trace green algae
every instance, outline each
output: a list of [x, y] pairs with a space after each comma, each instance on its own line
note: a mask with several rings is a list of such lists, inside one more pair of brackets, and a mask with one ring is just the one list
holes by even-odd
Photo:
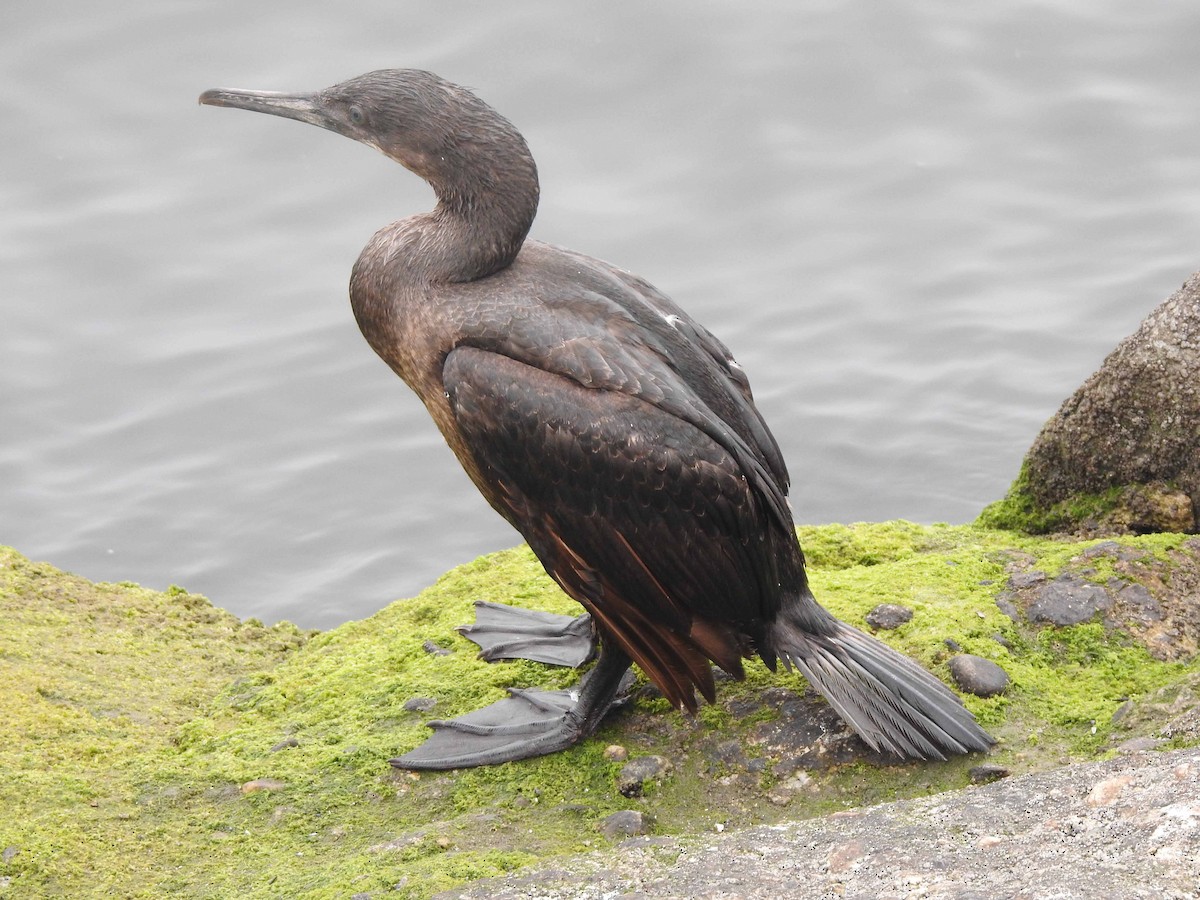
[[[575, 674], [526, 662], [484, 665], [454, 627], [471, 619], [473, 600], [494, 600], [565, 613], [577, 609], [550, 581], [525, 547], [460, 566], [415, 598], [320, 635], [236, 618], [179, 588], [161, 594], [131, 585], [96, 585], [0, 550], [0, 799], [0, 842], [0, 896], [263, 897], [427, 896], [465, 881], [512, 871], [535, 860], [605, 845], [597, 826], [606, 815], [630, 807], [650, 814], [661, 832], [686, 833], [801, 817], [964, 785], [974, 758], [931, 764], [833, 766], [800, 778], [768, 757], [757, 735], [780, 715], [758, 699], [775, 687], [803, 694], [803, 679], [748, 662], [746, 682], [720, 681], [718, 702], [687, 718], [647, 691], [582, 745], [549, 757], [478, 770], [417, 774], [393, 770], [386, 761], [423, 740], [426, 719], [452, 716], [502, 697], [507, 686], [566, 687]], [[993, 760], [1020, 772], [1109, 752], [1117, 707], [1197, 674], [1197, 663], [1158, 662], [1130, 635], [1100, 624], [1037, 629], [1011, 621], [994, 603], [1015, 558], [1053, 577], [1096, 542], [1069, 542], [986, 528], [890, 522], [801, 528], [815, 593], [835, 614], [860, 627], [876, 603], [897, 602], [914, 609], [913, 619], [885, 638], [945, 679], [953, 644], [1001, 664], [1013, 681], [1005, 695], [965, 702], [1000, 742]], [[621, 765], [603, 754], [610, 743], [672, 759], [674, 771], [633, 799], [615, 789]], [[1119, 543], [1165, 561], [1180, 546], [1181, 536], [1123, 537]], [[405, 709], [413, 697], [436, 701], [431, 713]], [[1089, 578], [1115, 577], [1098, 558]], [[453, 652], [428, 653], [427, 641]]]
[[1018, 475], [1003, 498], [988, 505], [980, 514], [977, 524], [984, 527], [1040, 535], [1073, 530], [1085, 522], [1103, 520], [1119, 506], [1123, 488], [1119, 486], [1097, 493], [1078, 493], [1068, 498], [1052, 503], [1041, 503], [1034, 494], [1027, 460], [1022, 465]]

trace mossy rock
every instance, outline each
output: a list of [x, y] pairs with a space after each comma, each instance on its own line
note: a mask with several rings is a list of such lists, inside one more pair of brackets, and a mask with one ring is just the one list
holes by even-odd
[[1144, 320], [1136, 332], [1124, 339], [1043, 427], [1026, 456], [1019, 475], [1005, 499], [987, 508], [980, 523], [1036, 533], [1059, 531], [1155, 532], [1194, 531], [1200, 518], [1200, 350], [1200, 273], [1196, 273]]
[[[488, 599], [558, 612], [575, 611], [524, 547], [458, 567], [415, 599], [398, 601], [372, 617], [321, 634], [239, 620], [179, 588], [161, 594], [132, 585], [97, 585], [0, 550], [0, 818], [0, 896], [419, 897], [544, 859], [608, 845], [600, 825], [615, 812], [635, 810], [660, 833], [687, 834], [791, 819], [964, 785], [981, 758], [897, 765], [871, 755], [799, 678], [750, 664], [746, 682], [720, 681], [718, 701], [690, 719], [673, 710], [647, 685], [589, 741], [555, 756], [475, 770], [421, 775], [393, 770], [386, 761], [424, 739], [426, 718], [452, 716], [500, 697], [508, 686], [566, 687], [575, 674], [526, 662], [483, 664], [454, 627], [471, 619], [473, 600]], [[1041, 628], [1007, 617], [995, 603], [1015, 572], [1035, 568], [1050, 577], [1091, 568], [1095, 580], [1139, 577], [1108, 555], [1083, 556], [1098, 543], [1046, 539], [970, 526], [928, 526], [894, 523], [801, 528], [817, 596], [837, 615], [860, 627], [874, 605], [893, 602], [914, 610], [913, 620], [881, 636], [945, 679], [952, 646], [999, 663], [1013, 680], [1003, 696], [965, 701], [1000, 743], [989, 759], [1019, 773], [1105, 755], [1115, 743], [1162, 730], [1152, 715], [1127, 715], [1129, 699], [1195, 696], [1173, 686], [1196, 683], [1197, 660], [1156, 658], [1127, 623], [1100, 620], [1068, 628]], [[1197, 562], [1183, 535], [1121, 538], [1155, 576], [1151, 592]], [[673, 766], [629, 798], [618, 789], [625, 757], [664, 756]], [[1165, 747], [1194, 739], [1194, 730], [1179, 729]], [[454, 652], [430, 654], [428, 641]]]

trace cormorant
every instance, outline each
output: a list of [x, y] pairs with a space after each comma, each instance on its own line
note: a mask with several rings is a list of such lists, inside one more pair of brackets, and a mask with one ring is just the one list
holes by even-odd
[[438, 197], [434, 210], [386, 225], [373, 236], [354, 265], [349, 292], [356, 320], [370, 346], [421, 398], [454, 454], [488, 502], [522, 534], [551, 577], [591, 615], [573, 619], [490, 604], [479, 607], [477, 624], [466, 630], [488, 659], [523, 658], [580, 666], [599, 644], [599, 658], [574, 691], [510, 691], [510, 697], [451, 721], [433, 722], [434, 735], [391, 763], [410, 769], [443, 769], [490, 764], [556, 752], [591, 734], [628, 685], [630, 663], [635, 661], [677, 709], [697, 710], [696, 691], [711, 702], [716, 697], [711, 662], [740, 680], [743, 658], [757, 653], [772, 670], [779, 659], [798, 668], [870, 747], [902, 757], [927, 758], [987, 749], [992, 741], [949, 688], [908, 658], [833, 617], [813, 599], [786, 495], [790, 479], [776, 442], [754, 404], [748, 379], [722, 342], [646, 281], [605, 262], [527, 238], [540, 196], [535, 162], [517, 128], [469, 91], [420, 69], [374, 71], [311, 94], [214, 89], [201, 94], [200, 103], [258, 111], [313, 124], [372, 146], [429, 182]]

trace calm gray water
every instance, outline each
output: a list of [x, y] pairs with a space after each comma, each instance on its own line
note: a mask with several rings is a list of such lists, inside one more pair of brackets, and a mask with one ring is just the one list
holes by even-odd
[[375, 67], [420, 66], [471, 86], [524, 130], [541, 168], [544, 202], [533, 235], [605, 258], [650, 278], [723, 338], [743, 363], [792, 469], [798, 522], [909, 519], [963, 523], [1004, 492], [1040, 425], [1118, 341], [1200, 264], [1200, 8], [1188, 2], [878, 3], [511, 3], [295, 2], [270, 13], [240, 2], [84, 4], [6, 0], [0, 39], [0, 542], [93, 579], [183, 585], [242, 615], [327, 627], [415, 593], [449, 567], [519, 540], [473, 491], [416, 400], [361, 341], [345, 299], [349, 269], [366, 239], [383, 223], [429, 207], [432, 193], [418, 179], [369, 149], [305, 125], [195, 104], [208, 86], [314, 90]]

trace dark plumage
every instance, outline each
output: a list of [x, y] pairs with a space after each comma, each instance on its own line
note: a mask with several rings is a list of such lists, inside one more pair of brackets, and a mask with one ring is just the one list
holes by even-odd
[[742, 678], [742, 657], [757, 653], [774, 669], [778, 658], [798, 668], [871, 747], [903, 756], [932, 758], [986, 748], [992, 743], [953, 693], [912, 661], [833, 618], [812, 599], [787, 500], [788, 476], [779, 448], [754, 404], [747, 378], [723, 344], [649, 283], [599, 260], [525, 238], [537, 208], [536, 166], [517, 129], [474, 95], [425, 71], [390, 70], [370, 73], [311, 95], [209, 90], [200, 102], [255, 110], [309, 122], [374, 146], [432, 184], [439, 201], [434, 210], [387, 225], [371, 239], [354, 268], [349, 289], [356, 319], [375, 352], [419, 395], [466, 471], [491, 505], [520, 531], [554, 580], [589, 611], [592, 623], [490, 607], [470, 631], [489, 659], [515, 655], [573, 664], [588, 657], [592, 626], [602, 642], [600, 659], [581, 684], [581, 694], [525, 692], [450, 722], [434, 723], [434, 737], [394, 763], [411, 768], [446, 768], [506, 761], [562, 749], [593, 730], [620, 692], [632, 658], [678, 708], [696, 709], [696, 691], [711, 701], [715, 691], [710, 661]]

